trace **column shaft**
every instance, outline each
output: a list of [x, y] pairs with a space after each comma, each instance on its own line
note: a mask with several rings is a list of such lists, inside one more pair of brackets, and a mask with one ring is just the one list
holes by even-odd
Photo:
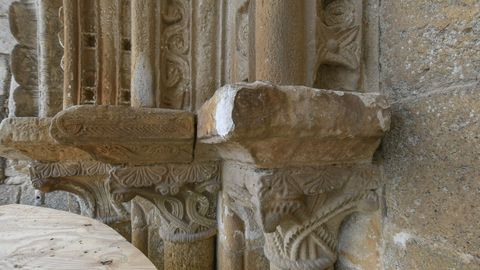
[[257, 80], [269, 80], [276, 84], [293, 85], [306, 85], [306, 57], [307, 47], [306, 43], [305, 8], [304, 0], [293, 1], [289, 0], [256, 0], [254, 10], [254, 36], [254, 61], [251, 61], [251, 66], [250, 70], [254, 72], [251, 77]]
[[156, 107], [155, 96], [157, 88], [155, 61], [157, 55], [155, 46], [156, 42], [156, 13], [157, 1], [151, 0], [133, 0], [131, 4], [132, 18], [132, 45], [131, 68], [131, 107]]

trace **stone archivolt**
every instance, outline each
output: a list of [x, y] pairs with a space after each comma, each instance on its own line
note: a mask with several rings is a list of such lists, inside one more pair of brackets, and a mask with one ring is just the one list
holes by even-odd
[[[83, 214], [102, 220], [128, 237], [131, 225], [132, 242], [147, 254], [152, 254], [150, 242], [155, 243], [155, 248], [164, 245], [164, 258], [151, 258], [158, 266], [167, 269], [213, 269], [214, 237], [219, 226], [222, 233], [227, 231], [216, 219], [225, 209], [217, 209], [217, 196], [223, 199], [218, 205], [232, 210], [245, 223], [245, 235], [259, 233], [266, 244], [263, 251], [254, 250], [257, 259], [266, 256], [272, 269], [331, 269], [337, 258], [337, 242], [340, 225], [346, 216], [356, 211], [371, 211], [377, 208], [380, 169], [371, 164], [371, 159], [390, 123], [389, 107], [382, 94], [366, 93], [368, 63], [365, 59], [363, 18], [365, 14], [363, 2], [350, 0], [310, 1], [268, 0], [221, 2], [210, 0], [189, 1], [171, 0], [91, 1], [69, 0], [39, 1], [41, 12], [36, 13], [30, 0], [12, 5], [12, 31], [19, 43], [12, 55], [12, 72], [19, 85], [10, 96], [13, 112], [0, 126], [0, 154], [8, 158], [31, 160], [31, 180], [36, 188], [46, 192], [61, 190], [70, 192], [79, 197]], [[40, 81], [25, 79], [18, 70], [26, 65], [29, 71], [40, 70]], [[59, 44], [63, 45], [63, 81], [57, 78], [62, 50]], [[34, 12], [40, 24], [39, 31], [27, 14]], [[63, 111], [58, 106], [58, 89], [63, 89]], [[219, 236], [219, 246], [234, 235]], [[51, 11], [62, 6], [60, 19]], [[21, 102], [29, 103], [26, 111], [19, 110]], [[249, 269], [264, 269], [269, 266], [258, 264]], [[150, 218], [148, 211], [153, 208], [156, 218]], [[229, 269], [227, 265], [219, 264], [218, 269]], [[152, 227], [159, 235], [149, 232]]]

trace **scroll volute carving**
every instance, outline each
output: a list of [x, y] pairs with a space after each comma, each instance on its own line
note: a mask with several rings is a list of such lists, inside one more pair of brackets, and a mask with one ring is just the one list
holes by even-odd
[[130, 219], [130, 215], [126, 206], [113, 200], [110, 191], [108, 184], [108, 177], [111, 166], [103, 163], [91, 161], [65, 161], [63, 162], [32, 162], [30, 165], [30, 175], [33, 186], [37, 189], [43, 192], [64, 191], [74, 194], [78, 199], [82, 215], [97, 219], [113, 227], [126, 237], [129, 237], [130, 231], [129, 227]]
[[212, 237], [216, 232], [216, 194], [220, 187], [220, 169], [218, 163], [214, 161], [208, 162], [198, 162], [190, 164], [175, 164], [148, 166], [126, 167], [116, 167], [111, 172], [110, 179], [111, 191], [116, 201], [131, 201], [136, 195], [148, 200], [158, 208], [161, 218], [160, 234], [164, 240], [175, 242], [191, 242]]
[[317, 3], [317, 61], [315, 65], [315, 79], [314, 86], [322, 89], [355, 90], [359, 90], [361, 86], [362, 66], [362, 30], [363, 2], [351, 0], [318, 0]]

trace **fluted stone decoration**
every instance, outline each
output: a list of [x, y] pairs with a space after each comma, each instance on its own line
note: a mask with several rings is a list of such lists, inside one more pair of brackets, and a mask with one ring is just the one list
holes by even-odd
[[373, 211], [378, 208], [380, 169], [370, 161], [390, 125], [389, 105], [373, 86], [375, 82], [375, 46], [365, 46], [365, 34], [372, 26], [362, 24], [365, 15], [363, 3], [347, 0], [319, 1], [295, 0], [241, 0], [235, 1], [185, 0], [26, 0], [13, 3], [11, 10], [11, 29], [18, 43], [12, 53], [11, 70], [16, 83], [9, 96], [10, 114], [0, 125], [0, 155], [10, 159], [29, 160], [32, 185], [42, 192], [65, 191], [74, 194], [79, 200], [82, 214], [95, 218], [115, 228], [151, 259], [159, 269], [178, 270], [207, 269], [238, 270], [280, 269], [287, 270], [332, 269], [338, 257], [339, 228], [346, 216], [358, 211]]

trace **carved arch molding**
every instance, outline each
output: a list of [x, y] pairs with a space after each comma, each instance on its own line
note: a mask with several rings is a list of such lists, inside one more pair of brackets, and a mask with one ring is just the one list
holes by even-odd
[[[338, 256], [338, 236], [343, 219], [354, 212], [378, 209], [381, 172], [371, 159], [390, 123], [389, 106], [378, 90], [377, 78], [375, 1], [339, 0], [245, 0], [231, 1], [209, 0], [23, 0], [12, 3], [9, 13], [11, 31], [18, 43], [11, 54], [12, 83], [8, 92], [8, 116], [0, 124], [0, 155], [10, 159], [29, 160], [32, 184], [44, 193], [62, 189], [78, 197], [82, 213], [107, 223], [127, 237], [161, 269], [245, 269], [333, 269]], [[218, 250], [216, 263], [214, 241], [217, 234]]]

